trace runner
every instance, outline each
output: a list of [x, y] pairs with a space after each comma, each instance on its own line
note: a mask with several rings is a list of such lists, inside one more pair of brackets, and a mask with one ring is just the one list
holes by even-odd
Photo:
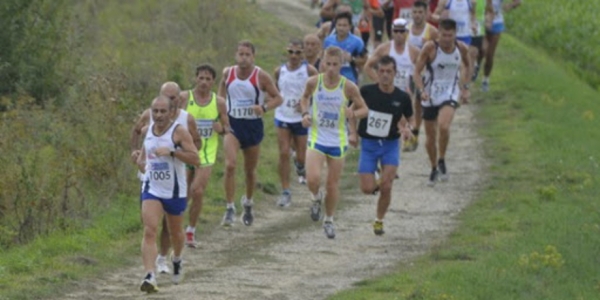
[[277, 129], [277, 133], [279, 149], [279, 173], [283, 191], [278, 201], [278, 205], [285, 208], [291, 204], [290, 177], [290, 145], [292, 141], [296, 147], [295, 152], [297, 153], [295, 161], [297, 175], [301, 184], [306, 184], [305, 163], [307, 136], [307, 129], [302, 126], [302, 116], [300, 112], [300, 99], [308, 78], [319, 73], [314, 67], [303, 61], [303, 44], [301, 40], [295, 39], [290, 41], [287, 48], [288, 56], [288, 61], [284, 64], [276, 68], [274, 76], [279, 90], [283, 98], [283, 104], [276, 108], [274, 122]]
[[487, 42], [484, 43], [484, 40], [486, 28], [486, 19], [492, 19], [485, 16], [493, 16], [493, 11], [492, 7], [491, 0], [476, 0], [476, 6], [477, 30], [474, 34], [472, 40], [472, 48], [475, 53], [475, 57], [476, 59], [473, 63], [473, 69], [472, 82], [476, 81], [480, 70], [481, 63], [485, 55], [485, 51], [487, 47]]
[[[335, 36], [336, 32], [335, 17], [329, 21], [324, 22], [319, 28], [316, 33], [318, 37], [321, 41], [324, 41], [326, 37], [331, 36]], [[343, 4], [336, 7], [335, 14], [336, 16], [342, 13], [347, 13], [353, 16], [351, 6]], [[358, 27], [352, 24], [349, 32], [353, 34], [358, 37], [361, 37], [361, 32]]]
[[487, 49], [485, 57], [484, 72], [484, 77], [482, 81], [482, 91], [487, 92], [489, 89], [489, 79], [493, 66], [495, 53], [500, 39], [501, 34], [505, 29], [503, 11], [507, 12], [517, 7], [521, 4], [521, 0], [513, 0], [503, 6], [503, 0], [492, 0], [493, 18], [490, 28], [486, 32]]
[[[334, 46], [326, 48], [323, 59], [323, 73], [309, 78], [301, 99], [302, 123], [304, 127], [309, 127], [308, 151], [306, 157], [307, 181], [312, 197], [311, 217], [313, 221], [318, 221], [321, 217], [321, 204], [324, 195], [319, 190], [321, 179], [321, 171], [323, 163], [327, 163], [327, 173], [325, 201], [325, 215], [323, 227], [327, 237], [331, 239], [335, 238], [335, 231], [333, 223], [333, 217], [339, 194], [339, 183], [344, 164], [344, 159], [348, 144], [348, 131], [346, 119], [360, 119], [367, 116], [368, 110], [356, 85], [342, 76], [340, 72], [344, 58], [344, 51], [338, 47]], [[353, 102], [352, 106], [348, 106], [349, 101]]]
[[[384, 235], [383, 224], [383, 219], [391, 200], [391, 194], [392, 184], [400, 161], [399, 146], [400, 132], [405, 141], [412, 136], [411, 127], [414, 123], [412, 104], [409, 95], [394, 86], [394, 80], [397, 72], [396, 59], [386, 55], [377, 60], [377, 83], [363, 86], [360, 91], [369, 109], [368, 117], [360, 120], [358, 130], [361, 140], [360, 155], [358, 171], [360, 175], [360, 182], [361, 190], [366, 194], [372, 194], [380, 192], [376, 212], [376, 220], [373, 225], [375, 235]], [[380, 181], [377, 185], [374, 174], [379, 164], [382, 168]]]
[[184, 246], [183, 223], [183, 215], [186, 208], [187, 186], [185, 176], [185, 163], [196, 166], [199, 164], [197, 153], [197, 149], [189, 132], [171, 118], [172, 111], [178, 107], [166, 97], [160, 96], [153, 100], [151, 108], [153, 123], [143, 132], [145, 136], [144, 145], [138, 159], [138, 163], [141, 172], [146, 174], [142, 194], [142, 218], [144, 226], [144, 231], [141, 249], [143, 262], [146, 274], [140, 287], [141, 291], [152, 293], [158, 291], [154, 269], [154, 261], [157, 255], [156, 233], [161, 220], [165, 214], [173, 248], [173, 276], [172, 281], [176, 284], [180, 282], [183, 276], [182, 261], [182, 251]]
[[304, 55], [306, 62], [313, 66], [318, 70], [320, 62], [320, 56], [322, 49], [321, 45], [321, 41], [316, 34], [307, 34], [304, 38], [303, 45], [304, 43]]
[[[467, 73], [463, 72], [459, 82], [459, 71], [462, 65], [468, 70], [470, 66], [467, 46], [462, 43], [456, 41], [456, 22], [451, 19], [441, 19], [439, 26], [440, 36], [438, 41], [430, 41], [425, 44], [419, 56], [415, 69], [414, 78], [416, 87], [421, 95], [421, 103], [423, 107], [423, 116], [427, 138], [426, 147], [432, 168], [429, 179], [428, 186], [434, 186], [439, 176], [444, 181], [448, 179], [445, 156], [449, 140], [449, 130], [455, 111], [458, 106], [458, 99], [460, 94], [461, 102], [466, 103], [470, 95], [467, 84], [470, 79]], [[420, 74], [427, 68], [426, 81], [428, 85], [424, 85], [424, 81]]]
[[372, 20], [374, 36], [374, 44], [373, 48], [377, 48], [381, 44], [383, 39], [384, 29], [387, 35], [389, 41], [392, 39], [391, 27], [393, 18], [394, 10], [393, 6], [394, 2], [393, 0], [379, 0], [379, 6], [382, 8], [383, 16], [372, 15]]
[[[394, 59], [396, 68], [395, 77], [393, 82], [396, 87], [412, 96], [412, 92], [409, 86], [414, 69], [414, 64], [416, 61], [420, 50], [406, 41], [409, 34], [409, 29], [407, 20], [400, 18], [394, 20], [393, 25], [393, 40], [381, 44], [374, 52], [367, 61], [365, 71], [374, 82], [378, 82], [378, 73], [374, 70], [379, 66], [379, 62], [382, 57], [389, 56]], [[416, 150], [417, 141], [404, 148], [409, 149], [414, 146]], [[411, 135], [411, 139], [405, 141], [406, 145], [416, 138]], [[416, 132], [418, 135], [418, 128], [415, 127]]]
[[202, 208], [203, 202], [203, 197], [212, 171], [212, 167], [215, 162], [216, 158], [219, 141], [218, 135], [224, 135], [230, 132], [229, 122], [225, 100], [211, 91], [216, 78], [216, 71], [211, 65], [203, 64], [196, 68], [196, 85], [194, 89], [187, 91], [181, 92], [181, 98], [188, 101], [182, 101], [182, 106], [193, 118], [197, 127], [198, 134], [202, 140], [202, 146], [199, 151], [200, 168], [188, 168], [188, 186], [190, 186], [189, 194], [192, 200], [189, 211], [189, 224], [186, 229], [186, 245], [193, 248], [197, 248], [197, 242], [195, 238], [195, 231]]
[[[416, 47], [421, 50], [425, 42], [438, 39], [438, 31], [436, 28], [425, 21], [428, 12], [427, 7], [427, 3], [422, 1], [416, 1], [412, 8], [412, 22], [409, 26], [409, 30], [408, 43]], [[418, 147], [418, 138], [422, 121], [422, 109], [420, 101], [420, 97], [414, 88], [414, 81], [411, 76], [410, 88], [415, 120], [415, 126], [412, 131], [413, 137], [403, 143], [403, 151], [408, 152], [416, 151]]]
[[358, 82], [358, 75], [357, 68], [360, 68], [366, 61], [366, 49], [362, 40], [358, 37], [350, 33], [352, 16], [349, 13], [343, 12], [336, 16], [334, 21], [336, 30], [334, 34], [325, 38], [323, 45], [323, 50], [333, 46], [337, 46], [343, 50], [343, 55], [344, 63], [341, 69], [341, 75], [347, 78], [355, 84]]
[[[140, 139], [143, 129], [148, 127], [153, 124], [151, 109], [147, 109], [142, 114], [134, 126], [130, 138], [130, 143], [132, 151], [131, 159], [137, 162], [140, 152]], [[169, 233], [167, 229], [166, 218], [163, 219], [160, 241], [160, 252], [156, 259], [156, 264], [157, 272], [162, 274], [171, 273], [167, 263], [167, 257], [170, 247], [170, 242]], [[199, 148], [201, 147], [201, 141], [197, 133], [196, 125], [192, 116], [180, 109], [175, 109], [170, 118], [183, 126], [186, 130], [187, 129], [194, 140], [194, 144]], [[166, 82], [161, 86], [160, 95], [165, 96], [173, 102], [176, 107], [180, 106], [180, 86], [174, 82]], [[143, 173], [138, 173], [138, 177], [143, 183], [145, 178]]]
[[[245, 225], [249, 226], [253, 223], [254, 217], [252, 211], [254, 189], [256, 182], [256, 169], [258, 162], [260, 147], [264, 134], [262, 115], [268, 111], [274, 109], [282, 103], [282, 98], [269, 75], [254, 63], [255, 51], [254, 45], [248, 41], [240, 41], [236, 53], [236, 65], [224, 69], [218, 95], [226, 99], [228, 113], [232, 134], [225, 135], [224, 140], [225, 162], [225, 188], [227, 207], [222, 223], [226, 226], [232, 225], [235, 218], [234, 198], [235, 194], [235, 170], [237, 162], [237, 152], [239, 148], [243, 151], [246, 189], [245, 194], [241, 199], [243, 209], [242, 220]], [[265, 92], [269, 97], [269, 101], [265, 103]]]

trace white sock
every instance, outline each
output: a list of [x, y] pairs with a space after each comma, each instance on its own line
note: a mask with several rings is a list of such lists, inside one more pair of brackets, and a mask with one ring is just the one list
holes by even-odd
[[485, 82], [489, 82], [489, 77], [484, 77], [483, 80]]
[[235, 209], [234, 203], [233, 202], [229, 203], [228, 201], [227, 206], [227, 208], [234, 208]]
[[321, 199], [321, 195], [318, 191], [316, 194], [312, 194], [312, 200], [314, 201], [319, 200], [323, 200]]
[[333, 216], [325, 216], [324, 221], [325, 222], [329, 222], [333, 223]]
[[382, 222], [382, 219], [375, 218], [377, 219], [374, 221], [378, 222]]
[[181, 262], [181, 257], [179, 257], [173, 256], [173, 257], [172, 261], [175, 262]]
[[187, 226], [186, 231], [186, 232], [190, 232], [195, 233], [195, 227]]
[[253, 204], [253, 200], [251, 199], [247, 199], [249, 198], [244, 197], [243, 202], [244, 205], [248, 206]]

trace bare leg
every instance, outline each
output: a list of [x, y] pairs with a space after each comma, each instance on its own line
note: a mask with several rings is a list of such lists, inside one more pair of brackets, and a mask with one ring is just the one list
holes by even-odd
[[160, 221], [163, 216], [163, 208], [161, 202], [154, 200], [144, 200], [142, 203], [142, 218], [144, 229], [143, 234], [143, 238], [141, 246], [142, 258], [145, 271], [148, 273], [154, 272], [155, 266], [155, 260], [158, 252], [156, 244], [156, 240], [158, 228]]
[[376, 182], [375, 177], [373, 173], [362, 173], [359, 175], [360, 179], [360, 185], [361, 191], [365, 194], [373, 194], [378, 187], [377, 183]]
[[491, 74], [494, 62], [494, 58], [498, 43], [499, 43], [500, 38], [501, 34], [486, 34], [486, 39], [488, 43], [488, 47], [485, 54], [484, 75], [487, 79]]
[[312, 195], [317, 195], [319, 191], [321, 179], [321, 171], [323, 164], [325, 160], [325, 155], [317, 150], [308, 149], [306, 155], [306, 168], [307, 182], [308, 188]]
[[[278, 167], [281, 185], [284, 190], [288, 190], [290, 187], [290, 144], [292, 136], [290, 130], [282, 128], [277, 128], [278, 143], [279, 149], [279, 165]], [[300, 155], [297, 153], [297, 157]]]
[[192, 194], [192, 202], [189, 211], [189, 226], [195, 228], [197, 224], [199, 217], [201, 213], [203, 202], [203, 196], [209, 179], [212, 171], [212, 166], [208, 166], [204, 167], [196, 168], [191, 190]]
[[377, 208], [377, 219], [382, 220], [385, 216], [391, 201], [391, 194], [392, 186], [397, 170], [397, 166], [388, 165], [384, 165], [382, 169], [381, 181], [380, 186], [380, 191]]
[[326, 159], [328, 168], [326, 186], [325, 207], [326, 217], [333, 217], [337, 203], [339, 199], [339, 185], [341, 174], [343, 170], [345, 159], [343, 158], [335, 158], [327, 157]]
[[167, 256], [171, 245], [169, 230], [168, 225], [167, 227], [166, 217], [163, 217], [162, 222], [162, 226], [160, 238], [160, 255], [163, 256]]
[[426, 134], [426, 148], [432, 169], [437, 166], [437, 151], [436, 147], [437, 133], [437, 121], [433, 120], [434, 121], [424, 120], [424, 126]]
[[225, 164], [225, 177], [224, 181], [225, 195], [227, 203], [233, 203], [235, 194], [235, 169], [237, 161], [237, 151], [240, 147], [239, 141], [237, 139], [233, 134], [227, 134], [224, 138]]
[[244, 161], [244, 168], [246, 180], [246, 199], [252, 199], [255, 186], [256, 182], [256, 167], [257, 167], [260, 150], [260, 145], [257, 145], [243, 149]]
[[444, 159], [447, 147], [449, 142], [450, 132], [450, 126], [452, 122], [454, 115], [456, 109], [451, 106], [446, 105], [442, 107], [441, 106], [437, 120], [439, 128], [439, 159]]
[[173, 255], [177, 258], [181, 258], [184, 245], [184, 235], [183, 224], [184, 218], [183, 214], [181, 215], [174, 215], [166, 214], [166, 218], [171, 238], [171, 242], [173, 247]]

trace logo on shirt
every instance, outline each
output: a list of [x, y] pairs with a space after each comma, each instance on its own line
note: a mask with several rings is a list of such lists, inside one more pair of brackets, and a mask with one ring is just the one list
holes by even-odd
[[400, 107], [401, 103], [397, 101], [393, 101], [395, 102], [392, 102], [392, 106], [396, 107]]

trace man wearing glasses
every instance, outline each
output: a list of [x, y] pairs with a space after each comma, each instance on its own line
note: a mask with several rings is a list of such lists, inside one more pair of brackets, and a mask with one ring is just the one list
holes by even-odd
[[304, 51], [303, 42], [298, 39], [294, 39], [289, 42], [287, 49], [288, 58], [287, 62], [276, 68], [274, 75], [275, 81], [283, 99], [283, 103], [276, 108], [274, 122], [277, 129], [278, 144], [280, 152], [279, 159], [279, 173], [283, 192], [278, 201], [278, 205], [285, 208], [291, 204], [290, 180], [290, 150], [292, 142], [295, 146], [296, 156], [295, 162], [299, 183], [306, 184], [306, 174], [304, 166], [307, 142], [307, 134], [308, 130], [302, 126], [302, 117], [299, 104], [307, 79], [312, 76], [318, 74], [316, 68], [305, 61], [303, 53]]

